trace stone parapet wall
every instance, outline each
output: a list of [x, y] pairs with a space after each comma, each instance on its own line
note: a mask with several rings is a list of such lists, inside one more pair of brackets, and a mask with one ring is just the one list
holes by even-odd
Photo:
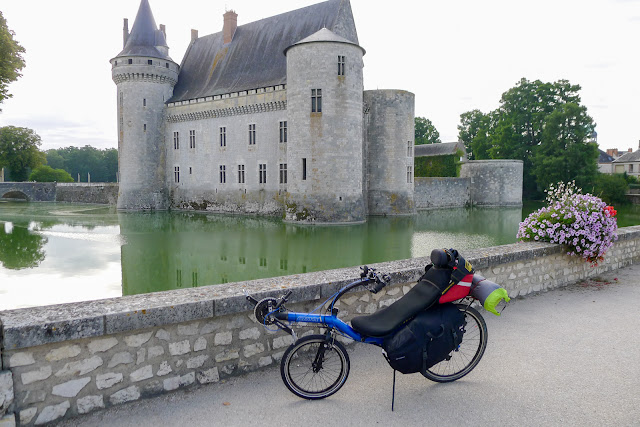
[[416, 209], [421, 210], [454, 207], [463, 207], [471, 204], [470, 195], [470, 178], [440, 178], [416, 177], [414, 185], [415, 191], [414, 198]]
[[58, 183], [56, 186], [56, 201], [61, 202], [100, 204], [116, 205], [118, 197], [119, 184], [115, 183]]
[[[0, 312], [2, 327], [2, 372], [0, 376], [0, 397], [13, 395], [13, 402], [0, 405], [7, 410], [5, 417], [14, 417], [22, 425], [40, 424], [179, 389], [217, 382], [227, 377], [263, 368], [278, 363], [292, 338], [282, 332], [267, 331], [255, 322], [252, 312], [241, 291], [245, 289], [258, 298], [282, 295], [288, 288], [293, 291], [288, 308], [299, 311], [311, 311], [340, 288], [358, 277], [357, 267], [305, 274], [80, 303]], [[561, 246], [543, 243], [522, 243], [468, 251], [463, 254], [483, 276], [504, 286], [512, 297], [553, 289], [640, 261], [640, 226], [621, 229], [619, 239], [599, 267], [593, 267], [577, 258], [567, 256]], [[389, 273], [394, 284], [376, 295], [365, 292], [348, 293], [338, 305], [341, 319], [348, 320], [361, 313], [371, 313], [394, 302], [408, 291], [422, 273], [427, 258], [416, 258], [374, 265], [380, 270]], [[299, 336], [319, 331], [306, 327], [296, 328]]]
[[460, 174], [460, 178], [470, 178], [470, 198], [472, 204], [482, 206], [522, 206], [523, 172], [523, 162], [519, 160], [476, 160], [467, 162], [462, 164]]

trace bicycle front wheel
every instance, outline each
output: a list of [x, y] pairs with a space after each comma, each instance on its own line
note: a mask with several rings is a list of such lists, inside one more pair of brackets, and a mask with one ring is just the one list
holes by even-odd
[[428, 369], [422, 374], [427, 378], [436, 382], [451, 382], [461, 378], [473, 370], [479, 362], [483, 355], [486, 348], [488, 335], [486, 324], [483, 318], [477, 310], [462, 304], [456, 304], [457, 308], [461, 311], [465, 312], [465, 331], [462, 342], [457, 349], [451, 352], [448, 358], [442, 361]]
[[347, 352], [342, 344], [334, 340], [328, 341], [324, 335], [312, 335], [302, 338], [287, 348], [281, 360], [281, 375], [284, 383], [288, 389], [299, 397], [312, 400], [326, 398], [339, 390], [345, 382], [349, 374], [350, 364]]

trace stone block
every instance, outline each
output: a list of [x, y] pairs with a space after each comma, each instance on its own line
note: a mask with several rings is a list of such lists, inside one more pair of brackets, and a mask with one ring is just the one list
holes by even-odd
[[85, 414], [97, 409], [104, 408], [104, 400], [102, 395], [93, 395], [89, 396], [86, 396], [77, 400], [77, 409], [79, 414]]
[[52, 362], [66, 359], [75, 357], [81, 353], [81, 348], [77, 345], [66, 346], [62, 347], [49, 351], [45, 357], [46, 361]]
[[35, 403], [43, 402], [46, 398], [46, 392], [40, 388], [36, 390], [29, 390], [24, 392], [19, 395], [19, 400], [22, 404], [24, 406]]
[[200, 323], [197, 322], [186, 325], [178, 325], [177, 330], [178, 337], [179, 336], [190, 336], [197, 335], [198, 333], [198, 328], [199, 324]]
[[12, 403], [14, 399], [14, 393], [12, 371], [2, 371], [0, 374], [0, 417], [4, 414]]
[[232, 332], [220, 332], [222, 333], [217, 333], [214, 338], [214, 345], [217, 346], [223, 345], [227, 345], [231, 344], [233, 337]]
[[209, 359], [209, 355], [205, 354], [203, 354], [196, 357], [194, 357], [188, 360], [187, 361], [186, 365], [188, 369], [192, 369], [199, 368], [204, 364], [207, 359]]
[[157, 331], [155, 337], [159, 339], [159, 340], [168, 341], [171, 339], [170, 336], [169, 332], [163, 329], [161, 329]]
[[215, 367], [204, 371], [198, 372], [197, 377], [199, 383], [202, 384], [214, 383], [219, 381], [219, 376], [218, 369]]
[[293, 337], [289, 335], [285, 335], [287, 336], [282, 336], [278, 337], [273, 340], [273, 349], [277, 349], [281, 348], [286, 347], [293, 343]]
[[40, 413], [35, 422], [35, 425], [40, 425], [49, 423], [58, 419], [64, 417], [67, 411], [70, 407], [70, 401], [65, 401], [57, 405], [48, 406], [43, 409]]
[[184, 375], [165, 379], [163, 382], [164, 390], [167, 391], [171, 391], [179, 388], [185, 386], [195, 383], [195, 375], [194, 371], [189, 373]]
[[215, 361], [218, 362], [222, 362], [239, 358], [239, 354], [238, 350], [225, 350], [224, 352], [220, 353], [215, 356]]
[[205, 338], [204, 337], [200, 337], [195, 341], [193, 350], [196, 352], [204, 350], [207, 348], [207, 342]]
[[[15, 414], [10, 414], [0, 418], [0, 427], [16, 427]], [[31, 409], [35, 409], [37, 408], [33, 408]]]
[[52, 394], [57, 396], [64, 397], [72, 398], [77, 396], [80, 391], [91, 381], [90, 377], [74, 380], [73, 380], [54, 386], [52, 390]]
[[102, 358], [98, 356], [93, 356], [93, 357], [86, 359], [74, 362], [69, 362], [60, 370], [54, 375], [57, 377], [71, 376], [80, 375], [84, 375], [96, 369], [104, 363]]
[[126, 403], [127, 402], [137, 400], [140, 398], [140, 390], [137, 386], [133, 385], [112, 394], [109, 399], [111, 403], [115, 405], [116, 404]]
[[13, 313], [5, 312], [2, 317], [3, 329], [3, 345], [6, 350], [11, 350], [34, 347], [42, 345], [79, 339], [95, 337], [103, 335], [104, 329], [103, 315], [76, 319], [70, 319], [56, 320], [60, 317], [57, 312], [47, 307], [39, 307], [31, 310], [17, 310]]
[[261, 367], [265, 367], [271, 365], [273, 362], [273, 360], [271, 356], [267, 356], [265, 357], [261, 357], [258, 362], [258, 366]]
[[96, 384], [97, 388], [101, 390], [112, 387], [114, 385], [119, 383], [123, 381], [123, 373], [105, 373], [107, 374], [96, 375]]
[[153, 370], [152, 365], [148, 365], [132, 372], [129, 377], [130, 377], [131, 382], [138, 382], [153, 377]]
[[134, 362], [134, 360], [132, 354], [128, 352], [119, 352], [114, 355], [109, 362], [107, 366], [111, 369], [121, 364], [129, 364]]
[[246, 358], [248, 358], [260, 353], [264, 352], [265, 349], [264, 344], [260, 343], [256, 343], [245, 346], [243, 349], [243, 353]]
[[189, 340], [186, 340], [178, 342], [169, 344], [169, 353], [174, 356], [176, 356], [186, 354], [190, 352], [191, 351], [190, 344]]
[[248, 329], [239, 332], [239, 338], [240, 340], [244, 340], [248, 339], [255, 340], [259, 338], [261, 334], [260, 335], [260, 330], [256, 327], [255, 327]]
[[35, 361], [32, 353], [28, 352], [20, 352], [18, 353], [14, 353], [9, 359], [9, 367], [12, 368], [23, 366], [27, 366], [35, 363]]
[[32, 407], [20, 411], [19, 414], [19, 418], [21, 426], [22, 425], [26, 425], [30, 423], [33, 419], [37, 412], [37, 407]]
[[164, 348], [161, 346], [154, 346], [149, 348], [148, 353], [148, 358], [149, 360], [164, 354]]
[[52, 370], [51, 366], [45, 366], [36, 370], [27, 372], [21, 374], [21, 378], [23, 385], [27, 385], [35, 382], [44, 380], [48, 378], [52, 375]]
[[214, 313], [212, 301], [195, 301], [179, 304], [168, 304], [152, 308], [109, 314], [105, 315], [105, 330], [107, 334], [150, 328], [166, 325], [182, 323], [206, 318], [213, 317]]
[[160, 365], [160, 366], [156, 374], [158, 376], [162, 376], [167, 375], [172, 372], [172, 369], [168, 362], [169, 361], [163, 361]]
[[132, 335], [125, 337], [124, 340], [127, 346], [136, 348], [141, 346], [150, 340], [151, 336], [152, 336], [153, 332], [148, 332], [146, 333]]
[[118, 340], [112, 337], [111, 338], [101, 339], [92, 341], [88, 344], [88, 348], [91, 353], [94, 354], [99, 352], [103, 352], [107, 351], [112, 348], [118, 344]]

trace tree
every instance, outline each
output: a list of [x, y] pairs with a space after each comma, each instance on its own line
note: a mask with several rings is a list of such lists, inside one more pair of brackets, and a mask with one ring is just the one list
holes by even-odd
[[66, 170], [74, 178], [79, 175], [81, 181], [87, 181], [90, 173], [92, 182], [115, 182], [118, 168], [118, 154], [117, 149], [110, 149], [100, 150], [94, 147], [89, 146], [85, 146], [81, 148], [71, 146], [57, 149], [52, 149], [47, 151], [47, 158], [48, 162], [52, 167]]
[[433, 124], [429, 119], [422, 117], [415, 117], [415, 145], [430, 144], [437, 143], [441, 143], [439, 133]]
[[38, 147], [41, 145], [41, 138], [32, 129], [10, 126], [0, 127], [0, 168], [5, 167], [10, 168], [13, 181], [26, 181], [30, 169], [33, 169], [46, 162], [45, 154], [40, 151]]
[[74, 182], [74, 180], [69, 173], [62, 169], [54, 169], [50, 166], [46, 165], [41, 165], [32, 172], [29, 177], [29, 181], [44, 182]]
[[8, 91], [8, 85], [14, 81], [21, 77], [20, 70], [24, 69], [25, 63], [22, 54], [26, 51], [13, 37], [15, 33], [8, 28], [5, 18], [0, 11], [0, 103], [12, 96]]
[[581, 105], [580, 86], [571, 84], [566, 80], [561, 80], [551, 83], [538, 80], [532, 82], [524, 78], [502, 95], [499, 108], [487, 114], [475, 110], [462, 114], [459, 129], [460, 138], [471, 150], [473, 158], [514, 159], [523, 161], [523, 191], [526, 198], [539, 196], [549, 183], [557, 182], [565, 177], [570, 181], [575, 179], [583, 186], [595, 179], [595, 171], [597, 167], [597, 147], [588, 141], [595, 126], [585, 107]]

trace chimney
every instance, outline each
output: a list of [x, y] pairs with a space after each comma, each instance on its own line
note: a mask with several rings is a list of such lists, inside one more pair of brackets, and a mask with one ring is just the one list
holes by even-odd
[[233, 10], [229, 10], [223, 15], [224, 19], [223, 34], [223, 43], [226, 44], [231, 42], [235, 33], [237, 26], [237, 14]]
[[630, 153], [634, 152], [633, 151], [632, 148], [629, 148], [628, 151]]
[[191, 41], [192, 43], [196, 41], [198, 38], [198, 30], [194, 29], [191, 29]]
[[163, 34], [165, 38], [165, 42], [166, 40], [166, 28], [164, 24], [160, 24], [159, 27], [160, 30]]
[[128, 19], [126, 18], [124, 18], [123, 35], [123, 50], [127, 42], [129, 34], [128, 23]]

